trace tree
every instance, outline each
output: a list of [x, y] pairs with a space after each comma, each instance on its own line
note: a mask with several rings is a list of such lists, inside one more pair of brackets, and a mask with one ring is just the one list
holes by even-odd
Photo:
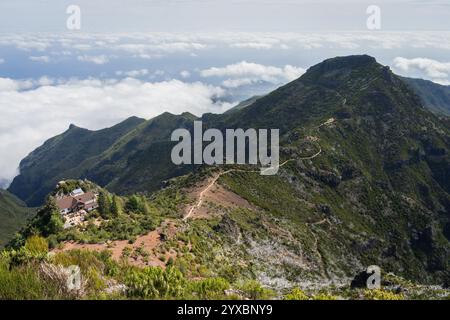
[[118, 197], [115, 195], [114, 195], [112, 200], [111, 209], [111, 213], [113, 217], [118, 217], [122, 212], [121, 204]]
[[59, 212], [59, 210], [53, 198], [48, 200], [44, 207], [38, 215], [40, 216], [40, 220], [37, 225], [37, 229], [42, 231], [43, 236], [47, 236], [53, 234], [57, 234], [63, 230], [64, 223], [62, 218]]
[[98, 209], [100, 213], [101, 216], [106, 219], [109, 218], [110, 218], [111, 214], [110, 209], [111, 211], [111, 201], [108, 195], [103, 191], [102, 190], [99, 194], [98, 201]]
[[53, 211], [50, 215], [48, 224], [46, 230], [46, 235], [55, 234], [56, 234], [62, 231], [64, 226], [64, 223], [62, 219], [60, 214], [57, 212]]
[[53, 197], [49, 197], [44, 205], [36, 214], [30, 221], [28, 225], [24, 229], [20, 231], [20, 235], [15, 237], [15, 238], [10, 244], [12, 247], [17, 248], [25, 244], [25, 240], [32, 236], [37, 235], [41, 235], [45, 237], [52, 235], [57, 234], [62, 231], [64, 226], [64, 222], [55, 201]]
[[133, 195], [129, 197], [127, 202], [126, 203], [126, 210], [130, 212], [136, 212], [140, 211], [140, 200], [138, 196], [134, 195]]
[[140, 199], [140, 206], [139, 211], [143, 213], [144, 214], [148, 215], [150, 213], [150, 209], [146, 198], [144, 197], [146, 196], [141, 196]]

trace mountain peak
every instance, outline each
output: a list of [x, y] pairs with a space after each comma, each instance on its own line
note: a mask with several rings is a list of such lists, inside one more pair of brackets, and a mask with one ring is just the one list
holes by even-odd
[[77, 135], [83, 132], [88, 132], [91, 131], [85, 128], [80, 127], [72, 123], [71, 123], [68, 128], [63, 134], [73, 134]]
[[377, 63], [376, 59], [369, 55], [363, 54], [361, 55], [357, 55], [339, 56], [332, 58], [327, 59], [322, 62], [324, 64], [342, 64], [351, 65], [366, 64]]
[[127, 118], [122, 122], [144, 122], [145, 120], [145, 119], [135, 116], [131, 116]]
[[351, 55], [349, 56], [341, 56], [333, 58], [327, 59], [309, 68], [305, 74], [306, 77], [311, 76], [318, 76], [326, 74], [335, 73], [340, 71], [344, 72], [348, 72], [359, 69], [366, 69], [376, 67], [383, 67], [376, 60], [375, 58], [368, 55]]
[[183, 117], [187, 119], [196, 120], [199, 118], [193, 114], [189, 112], [184, 112], [180, 115]]
[[390, 82], [393, 81], [392, 77], [392, 73], [389, 68], [378, 63], [375, 58], [368, 55], [351, 55], [328, 59], [309, 68], [303, 76], [299, 78], [299, 82], [311, 82], [329, 87], [343, 86], [350, 81], [357, 83], [361, 81], [361, 79], [366, 80], [372, 77], [381, 77]]
[[311, 67], [308, 71], [314, 71], [318, 70], [323, 71], [327, 71], [341, 69], [352, 69], [370, 66], [379, 65], [374, 57], [367, 55], [351, 55], [349, 56], [341, 56], [328, 59]]

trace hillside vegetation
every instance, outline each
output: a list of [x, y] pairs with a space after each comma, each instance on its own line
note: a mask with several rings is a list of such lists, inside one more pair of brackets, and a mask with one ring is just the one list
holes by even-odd
[[22, 227], [26, 224], [27, 219], [33, 215], [35, 210], [33, 208], [29, 208], [22, 201], [12, 194], [4, 190], [0, 190], [0, 248], [4, 246], [8, 241], [12, 239], [13, 235]]
[[[427, 110], [419, 96], [400, 78], [368, 56], [351, 56], [330, 59], [310, 68], [303, 76], [242, 108], [226, 114], [205, 114], [202, 119], [205, 126], [219, 128], [280, 128], [280, 154], [283, 165], [276, 176], [261, 176], [255, 166], [174, 166], [170, 161], [170, 133], [175, 127], [191, 128], [195, 117], [189, 114], [175, 115], [165, 114], [140, 124], [99, 154], [82, 161], [83, 177], [94, 181], [74, 180], [74, 187], [85, 184], [103, 194], [103, 206], [89, 214], [86, 224], [61, 230], [61, 218], [52, 203], [53, 192], [38, 213], [11, 243], [13, 250], [5, 253], [4, 263], [11, 266], [17, 254], [23, 260], [14, 271], [36, 273], [45, 263], [56, 264], [47, 258], [37, 261], [26, 251], [27, 241], [41, 236], [53, 252], [50, 256], [91, 255], [101, 260], [101, 289], [90, 291], [95, 296], [111, 291], [112, 283], [125, 286], [119, 297], [139, 298], [226, 297], [308, 299], [377, 299], [446, 298], [450, 274], [450, 127], [448, 121]], [[367, 291], [350, 287], [351, 280], [370, 265], [379, 265], [383, 271], [384, 289]], [[24, 167], [13, 188], [20, 188], [20, 181], [35, 181], [32, 174], [41, 164]], [[38, 159], [46, 161], [44, 150]], [[36, 160], [32, 154], [24, 163]], [[198, 292], [202, 286], [207, 294]]]
[[441, 85], [428, 80], [408, 78], [402, 78], [421, 98], [425, 106], [437, 114], [445, 115], [446, 116], [450, 116], [450, 85]]

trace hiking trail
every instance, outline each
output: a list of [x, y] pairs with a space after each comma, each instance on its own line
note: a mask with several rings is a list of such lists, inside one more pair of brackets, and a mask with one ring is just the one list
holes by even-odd
[[[186, 215], [182, 218], [183, 222], [190, 218], [195, 211], [200, 208], [203, 203], [203, 199], [206, 192], [212, 188], [220, 177], [226, 174], [233, 172], [261, 173], [274, 168], [267, 168], [263, 170], [253, 170], [235, 169], [231, 169], [217, 173], [208, 185], [200, 192], [196, 203], [191, 207]], [[287, 160], [276, 167], [280, 168], [290, 162], [298, 160], [311, 160], [315, 158], [321, 154], [322, 150], [321, 146], [317, 143], [317, 145], [319, 148], [318, 152], [311, 156], [305, 157], [296, 158]], [[328, 120], [316, 127], [316, 130], [318, 130], [323, 126], [327, 126], [333, 124], [336, 120], [333, 118], [328, 119]]]

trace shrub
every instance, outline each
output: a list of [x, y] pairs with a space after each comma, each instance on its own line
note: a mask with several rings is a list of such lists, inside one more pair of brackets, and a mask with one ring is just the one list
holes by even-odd
[[45, 238], [38, 236], [35, 235], [28, 238], [25, 244], [25, 249], [29, 251], [33, 256], [46, 255], [48, 252], [48, 248], [49, 246], [47, 241]]
[[97, 294], [105, 288], [108, 277], [117, 276], [120, 272], [120, 266], [111, 257], [111, 252], [109, 251], [95, 252], [87, 250], [72, 250], [58, 253], [49, 259], [52, 264], [61, 266], [66, 268], [70, 266], [78, 266], [80, 269], [84, 279], [86, 280], [85, 286], [89, 294]]
[[289, 294], [285, 295], [284, 299], [287, 300], [309, 300], [309, 298], [301, 289], [297, 288], [293, 288]]
[[365, 299], [372, 300], [402, 300], [404, 299], [403, 295], [394, 293], [380, 289], [374, 289], [370, 290], [368, 289], [364, 291], [364, 295]]
[[13, 266], [9, 264], [8, 259], [3, 254], [0, 258], [0, 300], [19, 300], [42, 299], [58, 299], [65, 298], [58, 295], [58, 288], [56, 284], [42, 279], [37, 271], [37, 266], [33, 264], [29, 264], [18, 266]]
[[174, 261], [173, 257], [169, 257], [168, 262], [167, 260], [166, 266], [173, 266], [174, 265]]
[[135, 297], [147, 299], [158, 299], [177, 298], [183, 296], [186, 283], [186, 281], [180, 271], [170, 267], [165, 270], [158, 267], [147, 267], [143, 269], [134, 268], [129, 270], [125, 278], [125, 284], [128, 288], [128, 295], [131, 297]]
[[274, 296], [274, 292], [272, 290], [264, 288], [260, 283], [254, 280], [249, 280], [239, 286], [239, 289], [245, 293], [250, 299], [255, 300], [263, 300], [272, 298]]
[[21, 248], [17, 250], [12, 250], [8, 251], [5, 253], [5, 257], [9, 257], [7, 258], [11, 266], [18, 266], [25, 265], [32, 262], [46, 259], [47, 254], [41, 255], [43, 254], [34, 255], [24, 247]]
[[207, 279], [196, 281], [190, 283], [189, 289], [191, 293], [200, 299], [218, 299], [224, 297], [225, 291], [231, 287], [228, 281], [222, 278], [210, 278]]
[[338, 300], [338, 297], [335, 296], [327, 293], [320, 293], [318, 294], [313, 296], [313, 300]]
[[130, 257], [130, 256], [132, 252], [132, 251], [131, 247], [128, 246], [126, 247], [122, 250], [122, 255], [120, 255], [124, 258], [126, 258]]

